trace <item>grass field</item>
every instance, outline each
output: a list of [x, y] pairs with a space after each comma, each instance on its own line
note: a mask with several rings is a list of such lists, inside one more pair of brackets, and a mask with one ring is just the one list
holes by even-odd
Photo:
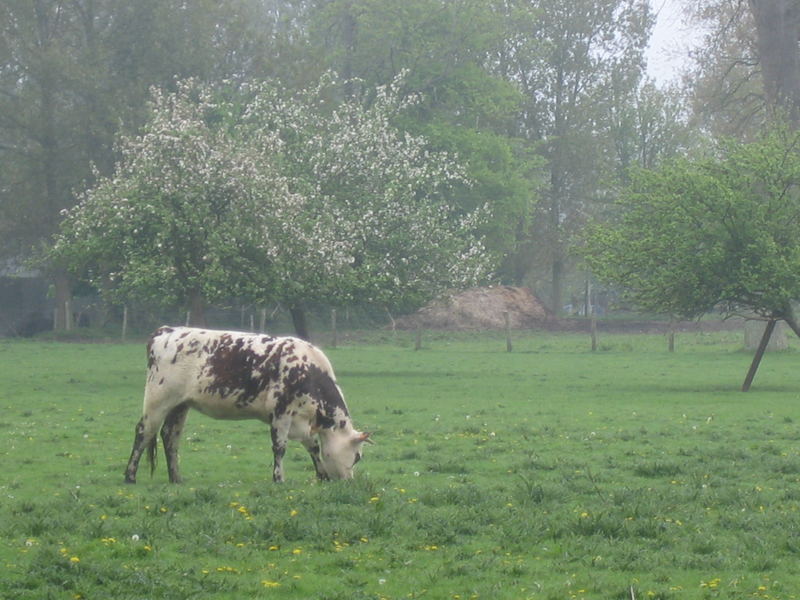
[[136, 486], [123, 485], [123, 473], [139, 415], [145, 365], [143, 345], [0, 341], [0, 569], [0, 599], [371, 598], [493, 599], [800, 598], [800, 354], [795, 350], [766, 356], [751, 393], [738, 392], [751, 357], [741, 350], [741, 333], [681, 334], [676, 353], [668, 353], [663, 335], [604, 335], [599, 352], [589, 352], [585, 336], [532, 333], [518, 336], [509, 355], [502, 337], [489, 334], [428, 337], [417, 353], [409, 337], [377, 339], [328, 350], [357, 426], [372, 432], [377, 445], [368, 447], [353, 482], [316, 483], [308, 456], [299, 444], [290, 445], [285, 464], [287, 484], [272, 484], [269, 434], [260, 422], [219, 422], [192, 413], [182, 447], [183, 485], [168, 485], [163, 460], [152, 480], [143, 467]]

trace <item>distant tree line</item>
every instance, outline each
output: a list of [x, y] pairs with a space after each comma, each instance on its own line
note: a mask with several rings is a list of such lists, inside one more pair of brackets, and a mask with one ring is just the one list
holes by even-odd
[[[0, 257], [40, 256], [61, 308], [79, 281], [88, 282], [112, 301], [171, 302], [200, 313], [204, 303], [222, 301], [225, 293], [298, 308], [310, 300], [374, 302], [395, 310], [413, 308], [443, 286], [488, 281], [533, 285], [557, 312], [586, 274], [579, 251], [588, 221], [614, 214], [613, 202], [635, 167], [650, 169], [701, 146], [687, 101], [701, 96], [710, 72], [685, 89], [657, 86], [645, 76], [644, 53], [655, 18], [645, 0], [234, 0], [230, 2], [155, 0], [8, 0], [0, 6]], [[383, 147], [369, 132], [389, 136]], [[50, 252], [58, 232], [65, 243]], [[381, 106], [379, 90], [392, 90]]]

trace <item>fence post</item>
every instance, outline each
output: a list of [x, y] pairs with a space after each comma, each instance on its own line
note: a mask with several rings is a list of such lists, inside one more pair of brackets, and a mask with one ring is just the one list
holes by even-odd
[[508, 311], [503, 311], [503, 315], [505, 327], [506, 337], [506, 348], [507, 352], [512, 352], [513, 348], [511, 337], [510, 319]]
[[73, 322], [71, 308], [71, 304], [68, 298], [64, 302], [65, 327], [65, 331], [71, 331], [73, 327]]
[[670, 319], [670, 327], [668, 335], [668, 351], [672, 354], [675, 350], [675, 321]]
[[124, 341], [126, 340], [127, 331], [128, 323], [128, 309], [127, 305], [123, 305], [123, 310], [122, 333], [121, 339]]
[[416, 331], [415, 347], [414, 350], [417, 351], [421, 349], [422, 345], [422, 329], [421, 325], [418, 325]]
[[332, 339], [332, 348], [336, 348], [338, 340], [337, 331], [336, 308], [331, 308], [331, 317]]

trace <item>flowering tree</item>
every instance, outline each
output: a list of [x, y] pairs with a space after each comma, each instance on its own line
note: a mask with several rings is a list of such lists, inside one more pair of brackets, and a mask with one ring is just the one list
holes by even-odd
[[[494, 264], [476, 233], [488, 215], [486, 209], [462, 214], [444, 201], [444, 191], [466, 183], [463, 168], [448, 154], [429, 151], [426, 139], [399, 131], [392, 123], [416, 98], [400, 99], [399, 80], [371, 91], [371, 95], [333, 104], [332, 99], [340, 85], [333, 76], [324, 77], [318, 86], [293, 95], [266, 85], [256, 92], [247, 112], [247, 121], [264, 136], [277, 133], [283, 142], [283, 159], [292, 190], [306, 198], [306, 210], [315, 215], [312, 224], [326, 227], [332, 247], [317, 255], [327, 262], [329, 251], [340, 257], [338, 276], [319, 280], [315, 269], [283, 274], [297, 284], [291, 297], [283, 298], [290, 305], [302, 303], [305, 299], [327, 297], [340, 301], [357, 300], [386, 305], [414, 306], [446, 287], [472, 285], [486, 277]], [[304, 274], [312, 279], [302, 281]]]
[[[393, 85], [378, 89], [369, 97], [335, 102], [336, 78], [325, 76], [318, 86], [292, 95], [270, 84], [254, 85], [231, 93], [185, 81], [174, 94], [153, 93], [153, 115], [141, 136], [123, 138], [119, 144], [121, 159], [114, 174], [83, 194], [76, 208], [67, 214], [52, 256], [86, 276], [113, 299], [133, 298], [189, 306], [196, 321], [202, 321], [202, 304], [233, 296], [284, 302], [299, 316], [308, 301], [344, 302], [353, 299], [390, 305], [415, 305], [444, 288], [477, 283], [493, 266], [476, 232], [485, 213], [459, 214], [440, 197], [440, 192], [465, 179], [459, 165], [446, 154], [428, 152], [425, 139], [404, 134], [390, 123], [406, 106]], [[298, 334], [307, 335], [301, 320], [297, 321]]]
[[288, 191], [287, 183], [265, 158], [276, 151], [281, 143], [276, 138], [260, 137], [257, 144], [238, 144], [235, 123], [225, 123], [229, 108], [196, 82], [186, 80], [173, 95], [153, 90], [152, 115], [140, 136], [122, 138], [117, 145], [121, 157], [113, 177], [103, 178], [81, 195], [75, 208], [67, 212], [51, 257], [68, 265], [77, 274], [86, 278], [114, 301], [136, 300], [165, 305], [183, 305], [190, 309], [194, 323], [203, 323], [204, 304], [236, 295], [252, 295], [266, 286], [264, 265], [277, 257], [283, 236], [292, 237], [286, 225], [301, 208], [301, 199]]

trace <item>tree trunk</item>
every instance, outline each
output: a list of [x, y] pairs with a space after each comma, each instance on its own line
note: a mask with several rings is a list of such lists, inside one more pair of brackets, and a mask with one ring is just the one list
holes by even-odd
[[55, 310], [53, 328], [57, 331], [66, 331], [71, 329], [72, 322], [71, 313], [72, 296], [71, 295], [71, 284], [68, 275], [62, 271], [58, 271], [53, 278], [54, 290]]
[[347, 1], [342, 12], [342, 33], [344, 52], [342, 70], [342, 74], [344, 81], [344, 91], [345, 99], [351, 99], [354, 94], [353, 84], [354, 72], [354, 56], [356, 47], [357, 23], [353, 10], [352, 1]]
[[[562, 311], [563, 303], [563, 285], [564, 267], [563, 262], [560, 256], [556, 256], [553, 260], [552, 267], [552, 275], [551, 308], [555, 316], [560, 316]], [[560, 249], [556, 249], [556, 252], [560, 252]]]
[[796, 0], [749, 0], [756, 28], [758, 52], [766, 98], [770, 109], [778, 111], [779, 117], [783, 111], [795, 127], [800, 121], [800, 53], [798, 49], [798, 37], [800, 33], [800, 7]]
[[299, 305], [294, 305], [289, 309], [291, 315], [296, 335], [302, 339], [311, 341], [307, 322], [305, 309]]
[[791, 305], [785, 312], [783, 316], [785, 321], [798, 337], [800, 337], [800, 325], [797, 321], [795, 317], [793, 309], [792, 310]]
[[742, 391], [746, 392], [749, 390], [758, 368], [765, 352], [771, 336], [775, 327], [777, 321], [774, 319], [770, 319], [767, 323], [764, 333], [755, 354], [749, 370], [742, 387]]

